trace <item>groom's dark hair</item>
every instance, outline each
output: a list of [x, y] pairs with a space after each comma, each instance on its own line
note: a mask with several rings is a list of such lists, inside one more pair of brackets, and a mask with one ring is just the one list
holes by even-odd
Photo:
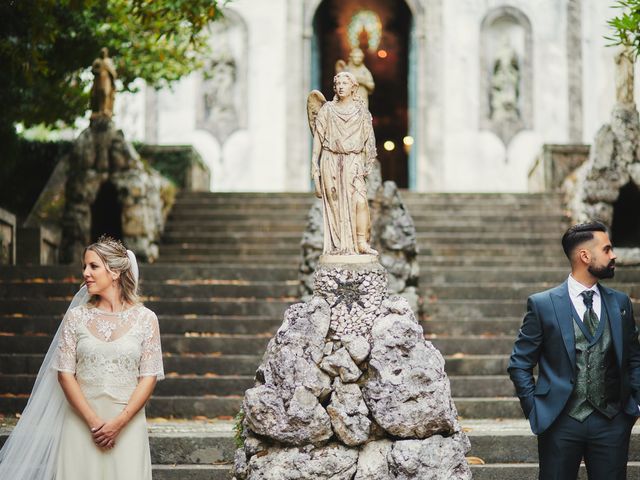
[[608, 231], [606, 226], [602, 223], [598, 221], [591, 221], [593, 222], [584, 223], [571, 226], [564, 234], [562, 238], [562, 246], [565, 254], [571, 261], [571, 256], [576, 247], [594, 238], [594, 232], [598, 231], [607, 233]]

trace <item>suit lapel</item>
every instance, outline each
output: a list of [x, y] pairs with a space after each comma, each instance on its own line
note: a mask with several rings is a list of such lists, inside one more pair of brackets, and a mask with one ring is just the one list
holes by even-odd
[[609, 289], [599, 284], [599, 288], [602, 299], [602, 307], [606, 309], [609, 319], [611, 333], [617, 360], [619, 368], [622, 364], [623, 344], [622, 323], [620, 307], [612, 291]]
[[577, 368], [576, 367], [575, 338], [572, 315], [571, 302], [568, 291], [568, 285], [566, 281], [553, 291], [550, 295], [556, 315], [556, 319], [564, 342], [565, 347], [573, 369]]

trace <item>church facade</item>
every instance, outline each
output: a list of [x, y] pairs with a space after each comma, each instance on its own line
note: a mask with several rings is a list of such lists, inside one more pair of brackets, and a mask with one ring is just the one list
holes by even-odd
[[202, 69], [167, 90], [142, 89], [137, 95], [119, 97], [115, 120], [130, 138], [148, 143], [193, 145], [210, 167], [212, 191], [304, 191], [310, 188], [310, 136], [305, 103], [310, 90], [319, 88], [328, 100], [332, 99], [331, 82], [337, 66], [346, 64], [357, 48], [363, 52], [364, 62], [376, 85], [368, 97], [384, 179], [394, 179], [400, 187], [421, 191], [462, 191], [527, 192], [528, 172], [544, 144], [590, 144], [600, 126], [607, 121], [615, 99], [614, 64], [615, 48], [607, 47], [608, 19], [617, 14], [608, 1], [598, 0], [274, 0], [234, 0], [229, 6], [224, 20], [211, 25], [211, 50]]

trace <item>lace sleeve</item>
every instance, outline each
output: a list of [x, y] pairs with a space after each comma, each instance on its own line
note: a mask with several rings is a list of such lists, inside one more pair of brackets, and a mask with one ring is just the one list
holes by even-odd
[[76, 373], [76, 353], [77, 335], [78, 313], [78, 309], [71, 309], [65, 316], [62, 322], [61, 329], [55, 354], [52, 365], [53, 369], [64, 372], [72, 373]]
[[139, 377], [150, 376], [156, 376], [158, 380], [162, 380], [164, 376], [161, 345], [159, 327], [157, 316], [152, 311], [148, 310], [145, 321], [144, 335], [142, 345], [142, 350], [139, 371]]

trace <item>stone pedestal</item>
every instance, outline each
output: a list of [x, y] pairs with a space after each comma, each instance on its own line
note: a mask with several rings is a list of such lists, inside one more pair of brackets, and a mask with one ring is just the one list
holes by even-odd
[[268, 346], [256, 376], [256, 385], [245, 393], [240, 431], [244, 446], [236, 451], [234, 473], [237, 480], [278, 479], [314, 480], [471, 479], [471, 473], [465, 458], [469, 443], [458, 422], [442, 355], [424, 338], [422, 329], [405, 299], [388, 294], [387, 272], [378, 262], [361, 264], [321, 263], [315, 271], [313, 295], [309, 301], [292, 305], [285, 314], [284, 322]]

